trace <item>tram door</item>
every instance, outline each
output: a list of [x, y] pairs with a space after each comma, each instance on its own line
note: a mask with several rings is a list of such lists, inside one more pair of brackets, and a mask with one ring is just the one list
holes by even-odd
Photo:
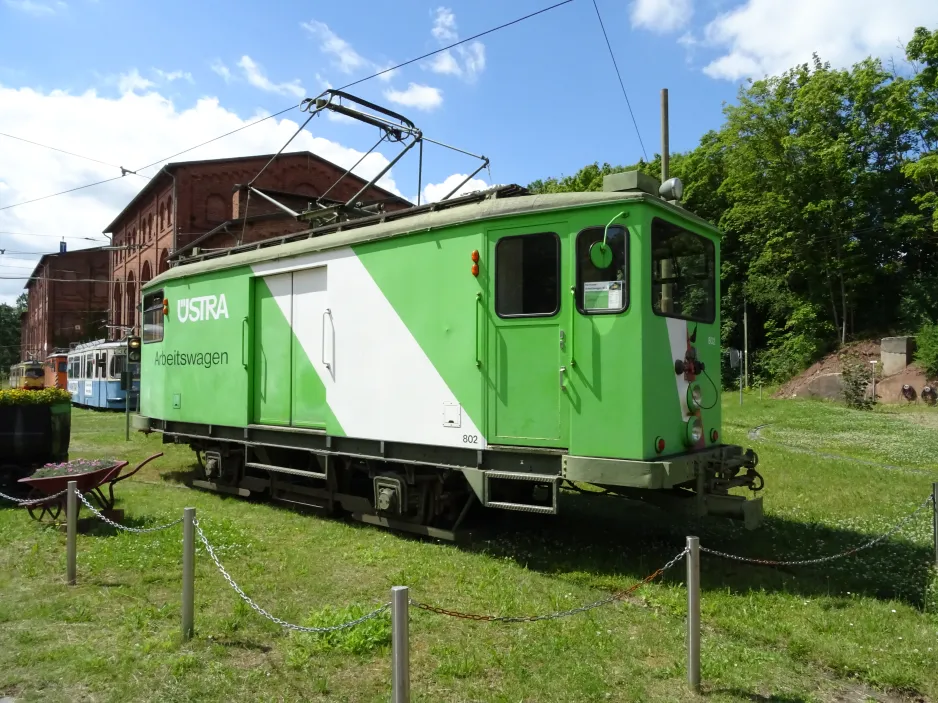
[[563, 264], [568, 239], [566, 222], [552, 222], [535, 227], [492, 230], [488, 231], [488, 259], [487, 349], [485, 374], [487, 393], [487, 437], [490, 444], [529, 444], [533, 441], [542, 446], [569, 447], [570, 391], [569, 339], [572, 305], [568, 272]]
[[328, 409], [325, 388], [321, 375], [330, 371], [323, 363], [331, 339], [329, 325], [330, 319], [326, 307], [326, 266], [255, 278], [253, 328], [254, 332], [252, 421], [257, 424], [290, 426], [325, 429]]

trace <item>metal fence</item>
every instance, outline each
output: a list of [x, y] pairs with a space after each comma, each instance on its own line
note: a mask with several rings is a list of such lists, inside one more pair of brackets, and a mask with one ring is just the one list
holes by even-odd
[[659, 577], [681, 561], [686, 559], [687, 625], [687, 681], [692, 690], [699, 690], [701, 682], [700, 655], [700, 554], [763, 566], [800, 566], [818, 564], [848, 557], [879, 544], [901, 530], [931, 505], [936, 567], [938, 569], [938, 482], [934, 483], [932, 493], [910, 513], [881, 535], [840, 553], [807, 559], [783, 561], [740, 556], [700, 545], [698, 537], [688, 535], [685, 548], [662, 566], [625, 589], [583, 605], [565, 610], [521, 616], [467, 613], [426, 603], [413, 599], [407, 586], [396, 586], [391, 589], [390, 599], [361, 617], [328, 627], [307, 627], [287, 622], [271, 614], [248, 596], [227, 571], [198, 521], [195, 508], [186, 507], [180, 519], [150, 528], [136, 528], [124, 526], [104, 516], [78, 491], [76, 482], [70, 481], [66, 491], [34, 501], [22, 500], [0, 493], [1, 497], [25, 507], [66, 493], [67, 549], [66, 580], [71, 585], [77, 584], [77, 520], [79, 499], [99, 519], [117, 529], [137, 534], [153, 533], [183, 524], [183, 542], [181, 627], [184, 640], [194, 635], [195, 546], [198, 539], [223, 578], [242, 600], [261, 616], [286, 629], [308, 633], [324, 633], [353, 628], [390, 610], [392, 629], [392, 702], [404, 703], [410, 700], [409, 651], [409, 607], [440, 615], [466, 620], [502, 623], [528, 623], [569, 617], [617, 602]]

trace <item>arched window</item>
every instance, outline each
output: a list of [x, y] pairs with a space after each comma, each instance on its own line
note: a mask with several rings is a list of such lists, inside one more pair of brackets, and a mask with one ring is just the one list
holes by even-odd
[[159, 227], [161, 232], [165, 225], [166, 208], [165, 203], [161, 203], [159, 207]]
[[115, 325], [122, 325], [122, 289], [120, 280], [119, 279], [115, 281], [114, 287], [112, 309], [112, 323]]
[[171, 195], [167, 198], [166, 205], [167, 226], [171, 227], [175, 227], [173, 220], [172, 199]]
[[134, 274], [131, 272], [128, 276], [126, 287], [125, 304], [125, 318], [123, 322], [124, 325], [132, 327], [136, 325], [136, 290]]
[[169, 263], [168, 259], [169, 253], [168, 249], [164, 249], [160, 257], [158, 269], [158, 274], [162, 274], [163, 272], [167, 271], [169, 267]]
[[149, 261], [145, 261], [142, 268], [140, 283], [141, 283], [141, 288], [148, 282], [152, 279], [151, 267]]
[[147, 227], [147, 241], [150, 241], [152, 239], [154, 226], [154, 218], [153, 214], [149, 214], [147, 222], [148, 222]]

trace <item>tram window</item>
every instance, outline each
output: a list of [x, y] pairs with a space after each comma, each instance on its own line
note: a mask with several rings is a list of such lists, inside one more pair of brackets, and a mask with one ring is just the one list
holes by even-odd
[[85, 371], [84, 378], [88, 379], [92, 379], [94, 377], [93, 368], [93, 354], [85, 354]]
[[125, 366], [125, 356], [122, 354], [116, 354], [111, 358], [110, 371], [110, 375], [112, 379], [119, 379], [121, 374], [124, 370]]
[[558, 312], [560, 303], [560, 244], [558, 236], [554, 233], [535, 234], [506, 237], [497, 242], [495, 254], [495, 312], [501, 317], [553, 316]]
[[161, 290], [144, 296], [143, 305], [144, 309], [143, 316], [143, 326], [142, 341], [145, 343], [162, 341], [164, 320], [163, 311], [163, 291]]
[[607, 232], [605, 227], [595, 227], [583, 230], [577, 236], [576, 244], [577, 260], [576, 304], [579, 311], [585, 314], [605, 314], [622, 312], [629, 306], [628, 259], [628, 230], [621, 226], [609, 227]]
[[58, 371], [59, 373], [63, 373], [67, 372], [68, 368], [68, 366], [67, 362], [63, 361], [59, 361], [58, 364]]
[[44, 372], [42, 368], [38, 367], [31, 366], [26, 368], [24, 374], [26, 378], [36, 379], [37, 378], [41, 378], [44, 376]]
[[715, 272], [715, 246], [712, 240], [689, 231], [677, 225], [655, 218], [651, 228], [652, 256], [652, 304], [654, 313], [662, 316], [708, 323], [712, 323], [716, 316]]

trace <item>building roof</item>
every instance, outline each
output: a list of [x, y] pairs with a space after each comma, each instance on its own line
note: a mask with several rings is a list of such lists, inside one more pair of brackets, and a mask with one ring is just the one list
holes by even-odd
[[505, 186], [463, 196], [451, 200], [317, 228], [275, 239], [271, 239], [226, 250], [217, 254], [204, 254], [199, 260], [175, 266], [154, 278], [143, 287], [150, 289], [167, 281], [200, 273], [285, 258], [328, 249], [348, 246], [473, 222], [527, 213], [547, 212], [594, 206], [633, 202], [648, 203], [685, 220], [719, 237], [719, 232], [712, 224], [689, 211], [655, 196], [640, 192], [588, 192], [528, 195], [519, 186]]
[[47, 261], [54, 258], [63, 257], [67, 257], [71, 255], [80, 254], [97, 251], [103, 251], [107, 249], [104, 245], [97, 247], [90, 247], [63, 252], [59, 252], [44, 254], [38, 261], [24, 287], [28, 290], [32, 284], [38, 277], [38, 272]]
[[[158, 183], [165, 181], [164, 174], [168, 176], [174, 171], [180, 168], [215, 163], [219, 164], [240, 162], [259, 159], [272, 159], [276, 154], [257, 154], [247, 156], [174, 162], [168, 163], [143, 187], [103, 231], [103, 233], [112, 233], [123, 218], [137, 203], [155, 190]], [[303, 156], [314, 159], [341, 172], [346, 170], [330, 161], [309, 151], [282, 152], [278, 158]], [[404, 199], [376, 185], [372, 187], [391, 198], [397, 199], [407, 203]], [[348, 177], [356, 180], [363, 185], [368, 182], [352, 173]]]

